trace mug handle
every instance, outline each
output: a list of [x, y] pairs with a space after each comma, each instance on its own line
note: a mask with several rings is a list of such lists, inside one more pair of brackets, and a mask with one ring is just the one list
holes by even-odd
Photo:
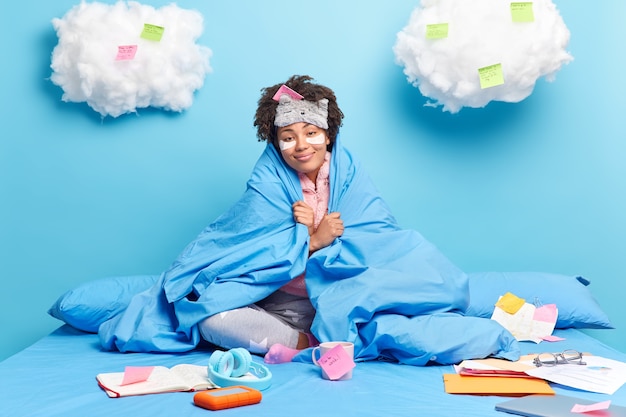
[[317, 366], [320, 366], [316, 358], [316, 352], [320, 350], [319, 346], [317, 346], [313, 348], [312, 353], [312, 359], [313, 363]]

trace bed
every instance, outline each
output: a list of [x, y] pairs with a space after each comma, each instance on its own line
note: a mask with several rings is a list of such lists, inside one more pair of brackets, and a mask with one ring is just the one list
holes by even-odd
[[[142, 353], [124, 354], [102, 351], [97, 335], [79, 331], [68, 325], [64, 325], [28, 348], [0, 363], [2, 416], [101, 416], [122, 415], [145, 416], [202, 416], [212, 412], [192, 405], [193, 393], [170, 393], [110, 399], [98, 386], [95, 379], [97, 373], [119, 370], [128, 365], [159, 365], [171, 366], [179, 363], [206, 364], [211, 351], [199, 349], [183, 354], [156, 354]], [[350, 381], [328, 381], [320, 378], [319, 369], [311, 364], [294, 362], [269, 366], [273, 375], [272, 385], [264, 392], [261, 404], [221, 411], [226, 416], [290, 416], [305, 413], [309, 415], [408, 416], [503, 416], [502, 412], [494, 411], [494, 405], [506, 398], [497, 396], [452, 395], [444, 392], [442, 374], [453, 372], [452, 366], [430, 366], [422, 367], [375, 361], [357, 363]], [[552, 349], [559, 350], [572, 347], [617, 360], [626, 361], [626, 355], [604, 345], [576, 329], [567, 329], [554, 332], [567, 340], [549, 345]], [[616, 405], [626, 405], [626, 388], [622, 388], [611, 396], [590, 393], [554, 386], [557, 393], [599, 401], [610, 399]], [[536, 352], [538, 347], [533, 343], [522, 342], [524, 352]]]
[[[151, 284], [156, 277], [150, 276], [106, 278], [86, 283], [61, 295], [48, 312], [64, 322], [57, 330], [25, 349], [0, 363], [0, 403], [3, 416], [109, 416], [113, 415], [162, 416], [178, 415], [201, 416], [213, 412], [194, 406], [191, 391], [118, 398], [109, 398], [96, 382], [96, 373], [122, 371], [125, 366], [162, 365], [169, 367], [181, 363], [206, 365], [213, 348], [204, 346], [182, 353], [124, 353], [103, 350], [94, 326], [124, 308], [132, 294]], [[442, 374], [454, 372], [452, 365], [413, 366], [385, 361], [370, 360], [358, 362], [350, 381], [329, 381], [321, 379], [319, 368], [307, 361], [268, 365], [273, 375], [271, 386], [265, 390], [260, 404], [220, 411], [223, 415], [290, 416], [304, 413], [308, 415], [411, 416], [503, 416], [493, 407], [507, 397], [446, 394]], [[559, 307], [559, 319], [554, 334], [565, 340], [549, 343], [520, 342], [521, 354], [574, 349], [625, 362], [626, 354], [605, 345], [582, 331], [586, 328], [610, 328], [610, 323], [591, 295], [587, 281], [578, 277], [539, 273], [470, 273], [470, 307], [466, 313], [481, 317], [491, 313], [494, 298], [503, 291], [509, 291], [534, 302], [555, 302]], [[611, 395], [593, 393], [551, 384], [557, 393], [598, 401], [611, 400], [613, 404], [626, 406], [626, 386]]]

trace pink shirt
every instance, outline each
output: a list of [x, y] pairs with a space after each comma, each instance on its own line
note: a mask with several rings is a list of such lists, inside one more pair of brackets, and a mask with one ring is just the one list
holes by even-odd
[[[325, 156], [325, 160], [318, 173], [315, 185], [304, 173], [298, 173], [303, 193], [305, 203], [313, 209], [314, 213], [314, 227], [316, 230], [322, 219], [327, 213], [330, 193], [329, 178], [329, 163], [331, 153], [327, 152]], [[305, 272], [280, 288], [283, 291], [293, 295], [304, 296], [308, 296], [305, 283]]]

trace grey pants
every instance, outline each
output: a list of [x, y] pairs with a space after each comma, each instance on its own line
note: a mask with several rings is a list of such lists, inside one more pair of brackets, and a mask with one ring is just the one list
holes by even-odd
[[281, 291], [277, 291], [266, 298], [254, 304], [220, 313], [209, 317], [198, 324], [202, 336], [205, 340], [222, 348], [229, 349], [240, 347], [245, 348], [252, 353], [265, 354], [272, 345], [278, 343], [294, 349], [297, 345], [300, 333], [309, 333], [315, 312], [308, 298], [296, 296]]

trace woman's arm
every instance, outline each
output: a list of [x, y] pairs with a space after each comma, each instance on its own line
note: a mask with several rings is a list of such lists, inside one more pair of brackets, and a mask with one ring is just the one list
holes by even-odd
[[293, 213], [295, 221], [308, 227], [310, 239], [309, 254], [330, 245], [335, 238], [341, 236], [344, 230], [344, 225], [339, 212], [330, 213], [324, 216], [317, 228], [314, 225], [314, 213], [312, 208], [302, 201], [297, 201], [293, 206]]

